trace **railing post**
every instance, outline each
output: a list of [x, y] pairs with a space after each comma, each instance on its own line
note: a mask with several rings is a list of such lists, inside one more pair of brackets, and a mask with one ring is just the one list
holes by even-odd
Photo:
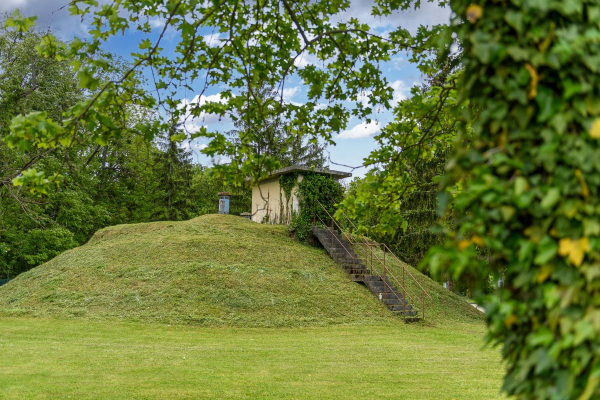
[[425, 302], [424, 289], [422, 289], [422, 319], [425, 320]]
[[[352, 253], [353, 259], [352, 270], [355, 275], [357, 272], [357, 260], [356, 253], [354, 250]], [[351, 243], [351, 248], [355, 249], [354, 248], [354, 243]]]
[[334, 221], [332, 216], [331, 219], [331, 245], [333, 249], [334, 243]]
[[406, 317], [406, 293], [404, 287], [402, 288], [403, 296], [402, 302], [403, 308], [403, 318], [405, 321]]
[[402, 284], [404, 288], [405, 285], [405, 269], [404, 265], [401, 265], [402, 269]]
[[[386, 297], [386, 287], [387, 283], [386, 278], [387, 272], [385, 258], [385, 247], [384, 249], [384, 253], [383, 258], [384, 256], [383, 263], [384, 273], [383, 277], [384, 287], [384, 300]], [[371, 258], [373, 254], [373, 252], [372, 247], [371, 249]]]

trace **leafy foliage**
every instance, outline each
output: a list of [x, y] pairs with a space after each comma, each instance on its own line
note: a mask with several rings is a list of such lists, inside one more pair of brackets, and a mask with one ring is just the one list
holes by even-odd
[[[88, 127], [91, 141], [104, 145], [130, 128], [127, 123], [129, 117], [122, 104], [151, 109], [161, 106], [168, 110], [169, 118], [180, 121], [206, 113], [229, 116], [234, 120], [260, 98], [255, 89], [262, 87], [276, 88], [280, 101], [269, 102], [270, 114], [294, 126], [303, 127], [295, 134], [331, 144], [333, 134], [345, 128], [350, 117], [368, 118], [376, 105], [388, 107], [393, 92], [379, 71], [379, 62], [388, 60], [399, 51], [412, 49], [415, 59], [424, 60], [429, 57], [431, 33], [441, 31], [438, 27], [423, 29], [414, 38], [403, 28], [395, 29], [387, 38], [371, 33], [370, 27], [354, 18], [347, 22], [333, 22], [332, 16], [348, 8], [349, 2], [340, 0], [299, 1], [269, 0], [254, 3], [229, 0], [214, 2], [199, 2], [195, 0], [146, 0], [139, 2], [117, 0], [108, 4], [100, 4], [95, 0], [80, 0], [70, 4], [70, 14], [90, 19], [89, 41], [77, 39], [66, 45], [47, 34], [38, 48], [40, 53], [49, 58], [69, 60], [78, 80], [79, 87], [95, 94], [70, 106], [59, 120], [32, 114], [15, 123], [7, 140], [14, 147], [64, 146], [76, 137], [80, 126]], [[221, 166], [216, 170], [230, 180], [240, 184], [247, 175], [257, 181], [278, 166], [272, 154], [253, 158], [246, 146], [258, 141], [263, 119], [253, 121], [255, 129], [247, 130], [242, 146], [237, 146], [222, 133], [204, 129], [189, 133], [188, 138], [204, 137], [210, 139], [209, 146], [202, 152], [210, 156], [222, 156], [234, 161], [228, 166]], [[112, 56], [102, 53], [102, 44], [115, 35], [126, 31], [135, 32], [142, 37], [131, 67], [110, 80], [101, 80], [102, 75], [115, 73]], [[177, 97], [182, 88], [193, 92], [196, 86], [201, 86], [200, 97], [209, 86], [222, 86], [221, 101], [199, 102], [189, 107], [181, 107]], [[289, 76], [298, 76], [307, 88], [308, 101], [301, 105], [283, 101], [283, 90]], [[142, 90], [135, 71], [144, 67], [152, 67], [156, 98]], [[169, 27], [178, 31], [174, 55], [161, 54], [161, 44]], [[146, 124], [141, 131], [149, 139], [168, 129], [170, 121], [162, 120]], [[406, 0], [377, 6], [374, 11], [376, 15], [388, 15], [391, 11], [411, 7], [412, 1]], [[359, 100], [350, 111], [346, 106], [347, 99], [356, 99], [363, 92], [370, 92], [371, 104], [365, 107]], [[212, 43], [202, 39], [200, 32], [207, 28], [213, 29], [221, 37]], [[150, 20], [165, 21], [157, 39], [153, 35]], [[318, 60], [305, 63], [298, 62], [309, 55]], [[16, 25], [28, 25], [20, 19]]]
[[[312, 172], [304, 173], [302, 181], [298, 183], [299, 201], [300, 212], [294, 215], [290, 224], [290, 229], [300, 240], [304, 240], [309, 236], [313, 222], [319, 223], [319, 221], [329, 222], [330, 218], [327, 214], [332, 215], [336, 212], [336, 206], [344, 199], [344, 190], [341, 184], [331, 176]], [[325, 207], [326, 211], [318, 204], [320, 203]]]
[[317, 138], [308, 141], [298, 127], [293, 127], [289, 121], [281, 117], [278, 113], [278, 93], [264, 86], [254, 89], [252, 101], [244, 104], [238, 112], [235, 128], [226, 134], [235, 149], [232, 162], [220, 170], [225, 171], [237, 168], [247, 160], [268, 170], [295, 165], [305, 165], [315, 167], [323, 167], [325, 160], [323, 152], [324, 145], [319, 145]]
[[[416, 221], [407, 213], [419, 195], [435, 188], [442, 172], [445, 156], [455, 144], [457, 135], [456, 128], [456, 106], [457, 93], [455, 87], [458, 76], [453, 75], [429, 87], [413, 87], [411, 98], [398, 104], [395, 110], [395, 121], [387, 125], [375, 138], [378, 143], [378, 148], [372, 152], [366, 160], [366, 164], [373, 167], [366, 175], [361, 184], [355, 187], [355, 196], [347, 196], [343, 205], [344, 210], [360, 224], [359, 228], [372, 236], [385, 237], [406, 234], [410, 221]], [[431, 226], [432, 218], [428, 218], [421, 227], [426, 229]]]
[[[369, 185], [362, 179], [356, 178], [351, 184], [346, 197], [347, 199], [351, 198], [362, 207], [361, 214], [354, 216], [354, 221], [370, 238], [387, 244], [398, 255], [410, 265], [418, 265], [431, 246], [442, 243], [445, 239], [444, 233], [432, 228], [440, 221], [437, 212], [437, 191], [438, 181], [443, 172], [446, 160], [446, 154], [435, 154], [430, 161], [420, 160], [414, 165], [407, 165], [411, 181], [415, 184], [415, 188], [404, 195], [399, 202], [399, 206], [392, 207], [385, 201], [372, 201], [369, 207], [362, 201], [369, 194], [373, 194]], [[406, 229], [402, 230], [402, 225], [398, 226], [392, 234], [378, 233], [378, 221], [382, 213], [397, 213], [399, 218], [406, 223]], [[374, 174], [376, 179], [383, 178], [383, 174]]]
[[[452, 0], [451, 5], [456, 14], [452, 27], [464, 45], [464, 79], [460, 84], [461, 101], [465, 104], [462, 121], [474, 119], [471, 147], [458, 150], [448, 165], [449, 170], [444, 182], [447, 188], [459, 183], [462, 188], [453, 201], [453, 211], [456, 221], [449, 243], [432, 251], [428, 261], [431, 269], [440, 272], [449, 267], [456, 277], [466, 272], [479, 275], [505, 273], [506, 287], [488, 300], [486, 306], [490, 341], [501, 344], [508, 368], [503, 390], [522, 399], [591, 399], [600, 397], [600, 313], [598, 302], [600, 295], [600, 223], [600, 166], [597, 155], [599, 148], [600, 94], [598, 90], [600, 51], [599, 7], [596, 1], [485, 1], [477, 5], [465, 0]], [[480, 258], [476, 247], [483, 247], [490, 252], [490, 257]], [[459, 140], [467, 140], [463, 129]]]
[[[34, 112], [43, 124], [42, 115], [56, 120], [76, 102], [93, 94], [77, 88], [75, 75], [67, 62], [39, 56], [35, 48], [41, 37], [36, 31], [20, 32], [0, 29], [0, 139], [0, 157], [0, 278], [15, 276], [52, 258], [61, 252], [84, 243], [99, 229], [108, 225], [169, 219], [184, 219], [217, 210], [217, 192], [231, 189], [202, 167], [192, 165], [189, 155], [176, 143], [168, 139], [149, 143], [144, 136], [140, 121], [153, 120], [153, 113], [144, 109], [129, 110], [128, 129], [119, 136], [108, 138], [108, 146], [103, 146], [89, 139], [83, 126], [76, 140], [71, 141], [68, 145], [41, 149], [35, 146], [9, 147], [11, 117]], [[249, 188], [236, 189], [231, 208], [246, 212], [250, 206]]]

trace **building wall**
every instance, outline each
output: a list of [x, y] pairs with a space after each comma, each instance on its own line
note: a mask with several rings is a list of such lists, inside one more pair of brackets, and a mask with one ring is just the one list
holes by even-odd
[[[252, 188], [252, 220], [259, 223], [280, 224], [289, 224], [293, 212], [298, 212], [299, 208], [298, 189], [296, 185], [292, 190], [292, 195], [286, 206], [286, 201], [285, 194], [279, 183], [279, 178], [270, 178], [262, 181]], [[300, 175], [297, 182], [301, 182], [303, 177]]]

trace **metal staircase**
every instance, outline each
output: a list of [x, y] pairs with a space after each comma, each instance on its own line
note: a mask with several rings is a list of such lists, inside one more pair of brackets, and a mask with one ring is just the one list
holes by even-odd
[[[340, 225], [319, 201], [320, 208], [324, 213], [316, 213], [312, 232], [334, 260], [339, 263], [352, 280], [365, 285], [387, 308], [407, 322], [417, 322], [425, 318], [426, 299], [433, 300], [402, 261], [384, 244], [370, 242], [363, 238], [357, 239], [345, 232]], [[401, 270], [401, 279], [397, 279], [390, 271], [390, 257]], [[408, 291], [407, 276], [412, 290]], [[348, 222], [353, 226], [355, 225], [344, 215]], [[357, 254], [361, 254], [362, 258]]]

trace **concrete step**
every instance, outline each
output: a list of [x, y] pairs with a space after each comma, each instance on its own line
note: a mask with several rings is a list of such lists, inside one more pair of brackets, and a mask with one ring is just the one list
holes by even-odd
[[355, 254], [351, 247], [349, 246], [336, 246], [334, 247], [328, 247], [327, 250], [333, 253], [350, 253], [353, 255]]
[[[331, 230], [328, 228], [320, 228], [322, 229], [317, 229], [313, 230], [313, 234], [317, 235], [328, 236], [332, 236]], [[333, 236], [343, 236], [339, 231], [335, 230]]]
[[385, 298], [387, 299], [383, 299], [383, 303], [387, 305], [401, 305], [406, 304], [406, 308], [411, 307], [413, 306], [408, 304], [404, 301], [398, 298]]
[[357, 260], [351, 259], [353, 260], [346, 260], [342, 262], [340, 262], [340, 265], [344, 266], [346, 268], [359, 268], [357, 267], [363, 268], [367, 268], [367, 266], [360, 261], [362, 260], [358, 259]]
[[367, 269], [359, 267], [354, 268], [350, 267], [347, 267], [343, 269], [348, 273], [355, 274], [367, 275], [369, 271]]
[[358, 265], [365, 266], [365, 265], [360, 258], [355, 258], [357, 259], [352, 259], [351, 262], [342, 262], [343, 265]]
[[416, 313], [415, 309], [414, 311], [412, 305], [409, 304], [404, 306], [402, 305], [389, 305], [387, 306], [390, 310], [395, 311], [399, 311], [414, 312]]
[[349, 257], [353, 259], [359, 257], [350, 249], [343, 249], [329, 250], [328, 248], [328, 253], [329, 253], [334, 256], [342, 256]]
[[333, 256], [335, 257], [331, 257], [339, 264], [342, 265], [346, 265], [350, 266], [355, 265], [360, 265], [360, 263], [356, 262], [355, 261], [353, 258], [340, 256]]
[[354, 260], [358, 260], [358, 257], [349, 252], [338, 252], [336, 253], [330, 253], [331, 256], [335, 258], [339, 258], [341, 260], [346, 259], [351, 261], [354, 262]]
[[346, 247], [338, 246], [333, 248], [329, 248], [326, 250], [331, 253], [348, 254], [352, 255], [354, 257], [358, 257], [351, 247]]
[[384, 280], [371, 279], [370, 282], [375, 286], [376, 286], [386, 287], [386, 290], [397, 291], [399, 291], [398, 290], [395, 285], [388, 281], [389, 280], [384, 281]]
[[358, 257], [351, 248], [344, 248], [338, 247], [333, 249], [329, 248], [325, 248], [330, 255], [335, 256], [347, 256], [353, 258], [358, 258]]
[[381, 294], [381, 300], [392, 299], [396, 299], [400, 300], [402, 299], [402, 295], [398, 293], [390, 292], [383, 292], [369, 288], [372, 293], [378, 298], [379, 298]]
[[342, 235], [333, 235], [326, 233], [317, 233], [315, 235], [323, 245], [327, 245], [343, 243], [346, 244], [348, 243], [344, 236]]
[[383, 281], [371, 280], [367, 282], [369, 286], [375, 289], [376, 288], [383, 292], [383, 291], [400, 293], [395, 286], [385, 282]]
[[412, 311], [407, 311], [405, 312], [401, 310], [392, 310], [397, 316], [402, 317], [417, 317], [418, 315], [417, 311], [411, 310]]

